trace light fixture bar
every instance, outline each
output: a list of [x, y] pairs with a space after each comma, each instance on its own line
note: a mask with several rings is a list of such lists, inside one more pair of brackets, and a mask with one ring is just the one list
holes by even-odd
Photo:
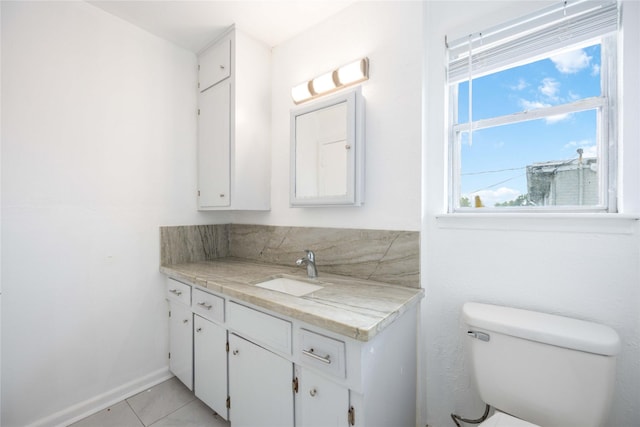
[[298, 104], [333, 92], [345, 87], [357, 84], [369, 78], [369, 61], [366, 57], [342, 66], [332, 71], [323, 74], [309, 81], [301, 83], [293, 87], [291, 91], [291, 95], [295, 104]]

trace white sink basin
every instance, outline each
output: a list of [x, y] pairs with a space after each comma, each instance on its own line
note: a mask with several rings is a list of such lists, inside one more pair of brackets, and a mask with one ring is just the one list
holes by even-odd
[[299, 297], [307, 295], [324, 287], [297, 280], [281, 277], [272, 279], [256, 284], [257, 287], [259, 287], [276, 291]]

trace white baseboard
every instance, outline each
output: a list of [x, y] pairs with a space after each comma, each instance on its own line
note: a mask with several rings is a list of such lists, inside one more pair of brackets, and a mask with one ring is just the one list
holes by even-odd
[[164, 381], [174, 376], [169, 372], [168, 368], [163, 368], [98, 395], [40, 419], [26, 427], [64, 427], [102, 410]]

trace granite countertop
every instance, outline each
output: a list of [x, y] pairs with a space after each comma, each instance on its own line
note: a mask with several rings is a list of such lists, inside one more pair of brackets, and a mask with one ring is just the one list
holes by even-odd
[[[243, 301], [360, 341], [369, 341], [404, 312], [408, 310], [420, 301], [424, 294], [423, 290], [365, 280], [332, 274], [323, 274], [321, 265], [317, 279], [307, 279], [305, 268], [260, 263], [236, 258], [222, 258], [217, 260], [160, 266], [160, 271], [166, 275], [179, 281], [184, 281], [225, 295], [239, 301]], [[298, 297], [262, 288], [254, 285], [275, 277], [298, 278], [324, 287], [305, 296]]]

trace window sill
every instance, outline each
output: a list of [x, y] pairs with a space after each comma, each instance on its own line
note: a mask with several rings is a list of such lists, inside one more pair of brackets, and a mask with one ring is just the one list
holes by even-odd
[[585, 213], [449, 213], [435, 216], [439, 228], [448, 229], [487, 230], [522, 231], [539, 231], [577, 233], [632, 234], [637, 231], [637, 226], [640, 215], [634, 214]]

